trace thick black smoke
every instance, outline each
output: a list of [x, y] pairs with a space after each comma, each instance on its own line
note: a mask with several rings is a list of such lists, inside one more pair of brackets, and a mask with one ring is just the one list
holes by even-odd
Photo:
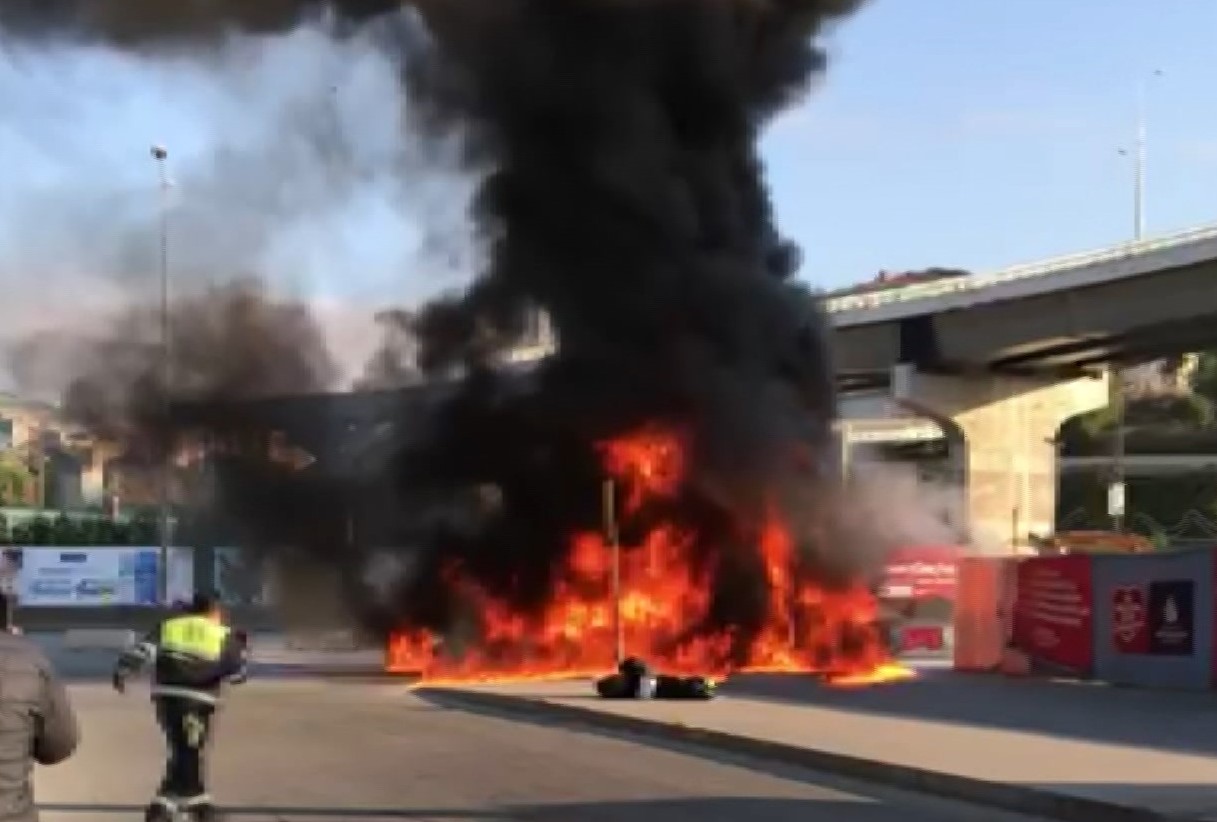
[[320, 331], [305, 304], [269, 298], [261, 284], [251, 279], [214, 287], [175, 301], [169, 315], [169, 344], [166, 349], [160, 310], [135, 306], [116, 317], [111, 326], [77, 350], [76, 376], [67, 387], [63, 409], [70, 419], [106, 439], [125, 444], [133, 456], [156, 463], [183, 432], [173, 423], [173, 404], [246, 401], [324, 391], [333, 386], [336, 372]]
[[0, 28], [23, 37], [76, 37], [93, 40], [98, 39], [121, 46], [135, 48], [173, 44], [188, 46], [214, 42], [227, 33], [273, 34], [289, 31], [314, 14], [332, 9], [354, 25], [400, 8], [400, 0], [176, 0], [172, 2], [157, 0], [6, 0], [0, 7]]
[[597, 527], [602, 471], [594, 444], [655, 424], [688, 437], [692, 474], [678, 497], [639, 514], [636, 529], [654, 517], [679, 523], [698, 534], [697, 552], [717, 573], [709, 630], [731, 625], [744, 645], [765, 618], [765, 573], [755, 540], [769, 506], [776, 505], [803, 542], [806, 571], [830, 582], [858, 569], [844, 550], [824, 544], [829, 489], [815, 461], [830, 457], [835, 401], [823, 321], [812, 295], [792, 280], [799, 254], [775, 230], [757, 147], [759, 132], [774, 114], [798, 98], [826, 60], [814, 41], [826, 24], [854, 10], [856, 2], [722, 0], [471, 2], [436, 3], [424, 10], [436, 43], [434, 52], [411, 64], [410, 91], [428, 107], [435, 127], [457, 126], [470, 134], [471, 161], [493, 167], [480, 191], [474, 215], [491, 250], [489, 267], [468, 294], [426, 307], [417, 321], [423, 367], [442, 374], [459, 365], [477, 374], [503, 345], [520, 340], [531, 307], [547, 309], [561, 345], [524, 386], [477, 379], [433, 421], [426, 437], [399, 459], [404, 496], [476, 486], [496, 488], [498, 504], [474, 532], [455, 530], [411, 535], [430, 550], [402, 602], [411, 619], [446, 625], [458, 610], [441, 578], [452, 561], [493, 593], [526, 611], [548, 600], [572, 533]]
[[[486, 590], [527, 612], [548, 600], [572, 532], [598, 527], [602, 473], [595, 443], [660, 425], [687, 438], [692, 470], [680, 494], [626, 523], [626, 541], [657, 518], [679, 522], [698, 534], [698, 556], [718, 570], [708, 630], [733, 625], [743, 644], [762, 623], [765, 579], [755, 539], [768, 510], [775, 505], [799, 536], [807, 572], [830, 582], [857, 571], [858, 560], [832, 543], [831, 483], [823, 478], [822, 462], [830, 461], [835, 399], [823, 320], [812, 294], [792, 279], [800, 255], [776, 231], [756, 142], [770, 118], [800, 97], [827, 62], [816, 41], [826, 26], [856, 10], [862, 0], [415, 0], [427, 38], [404, 37], [400, 57], [405, 87], [434, 135], [463, 134], [471, 170], [488, 170], [471, 215], [488, 250], [488, 266], [467, 293], [426, 306], [409, 324], [419, 346], [418, 364], [431, 377], [462, 372], [468, 377], [450, 396], [399, 419], [407, 439], [391, 462], [390, 500], [375, 524], [378, 540], [411, 547], [413, 573], [400, 591], [390, 620], [446, 630], [459, 608], [443, 576], [454, 564]], [[311, 12], [335, 10], [353, 25], [399, 6], [396, 2], [73, 0], [6, 3], [0, 6], [0, 24], [27, 35], [74, 34], [131, 46], [205, 43], [232, 29], [267, 33], [289, 29]], [[535, 308], [546, 310], [561, 343], [557, 354], [527, 376], [504, 376], [491, 368], [499, 354], [525, 337]], [[249, 476], [242, 486], [247, 516], [271, 533], [286, 520], [295, 488], [260, 508], [250, 505]]]

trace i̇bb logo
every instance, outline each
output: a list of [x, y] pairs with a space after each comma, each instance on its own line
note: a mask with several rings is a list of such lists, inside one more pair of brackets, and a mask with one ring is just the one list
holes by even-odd
[[1135, 654], [1143, 654], [1148, 652], [1149, 642], [1149, 634], [1147, 626], [1147, 611], [1144, 590], [1139, 586], [1122, 586], [1115, 589], [1112, 596], [1112, 610], [1113, 642], [1115, 650], [1120, 653]]

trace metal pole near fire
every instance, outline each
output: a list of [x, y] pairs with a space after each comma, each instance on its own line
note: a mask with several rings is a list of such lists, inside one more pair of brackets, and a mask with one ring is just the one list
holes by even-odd
[[[159, 187], [159, 278], [160, 361], [161, 381], [167, 415], [171, 400], [172, 362], [170, 315], [169, 269], [169, 198], [171, 183], [168, 176], [167, 163], [168, 153], [165, 147], [159, 144], [151, 146], [151, 155], [158, 167]], [[158, 500], [160, 551], [160, 561], [158, 565], [158, 596], [165, 602], [167, 595], [167, 568], [171, 538], [171, 492], [173, 457], [172, 450], [168, 448], [159, 467]]]
[[611, 592], [613, 604], [614, 659], [619, 666], [625, 657], [624, 629], [622, 616], [621, 593], [620, 545], [616, 509], [614, 481], [610, 478], [605, 480], [602, 486], [603, 524], [605, 539], [611, 553]]

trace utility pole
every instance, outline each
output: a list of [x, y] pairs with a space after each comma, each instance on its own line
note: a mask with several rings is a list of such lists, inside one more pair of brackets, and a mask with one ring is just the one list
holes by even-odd
[[[171, 185], [167, 167], [168, 150], [163, 146], [158, 144], [151, 147], [151, 155], [157, 165], [159, 184], [159, 292], [160, 348], [159, 357], [161, 377], [161, 388], [165, 405], [166, 424], [171, 410], [172, 356], [169, 280], [169, 198]], [[172, 517], [171, 505], [173, 462], [173, 443], [167, 439], [159, 471], [158, 496], [160, 551], [158, 590], [159, 598], [164, 601], [167, 595], [167, 566], [171, 541]]]

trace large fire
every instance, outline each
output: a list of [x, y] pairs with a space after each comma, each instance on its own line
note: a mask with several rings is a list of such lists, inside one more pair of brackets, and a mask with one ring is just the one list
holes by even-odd
[[[702, 621], [710, 606], [710, 569], [696, 567], [690, 549], [697, 535], [663, 523], [650, 529], [640, 543], [613, 548], [613, 538], [593, 532], [575, 534], [553, 598], [540, 616], [522, 616], [485, 595], [453, 569], [449, 577], [480, 616], [481, 634], [474, 646], [449, 656], [436, 638], [423, 631], [403, 630], [391, 638], [385, 663], [389, 672], [419, 674], [427, 683], [538, 680], [597, 676], [614, 667], [619, 635], [625, 653], [646, 660], [664, 673], [724, 677], [733, 672], [812, 673], [840, 686], [865, 685], [910, 677], [911, 671], [891, 661], [876, 624], [877, 600], [862, 582], [834, 591], [798, 577], [791, 533], [775, 515], [764, 522], [757, 544], [768, 573], [767, 616], [762, 630], [750, 641], [742, 664], [730, 630], [708, 637], [688, 630]], [[680, 437], [664, 430], [650, 429], [600, 445], [603, 466], [621, 490], [620, 515], [625, 521], [647, 501], [674, 494], [684, 478], [685, 451]], [[614, 589], [614, 555], [619, 565]]]

